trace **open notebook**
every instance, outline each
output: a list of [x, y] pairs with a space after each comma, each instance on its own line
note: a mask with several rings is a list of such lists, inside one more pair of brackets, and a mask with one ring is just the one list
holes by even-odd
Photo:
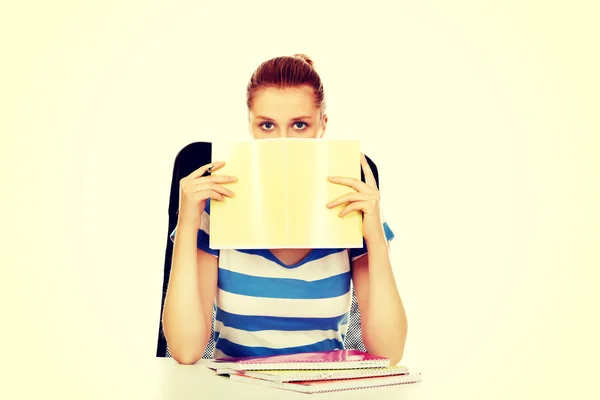
[[210, 249], [342, 248], [362, 248], [362, 213], [355, 211], [341, 218], [337, 216], [345, 205], [330, 209], [325, 206], [329, 202], [355, 190], [347, 186], [327, 181], [327, 176], [338, 176], [361, 179], [360, 142], [356, 140], [338, 140], [287, 138], [275, 138], [237, 142], [214, 142], [212, 146], [212, 161], [224, 161], [226, 165], [211, 174], [236, 176], [237, 182], [224, 185], [235, 193], [233, 198], [226, 197], [223, 201], [211, 201], [210, 212]]
[[234, 374], [230, 375], [230, 379], [234, 381], [264, 386], [304, 393], [320, 393], [378, 387], [408, 384], [421, 382], [421, 373], [409, 373], [409, 374], [390, 376], [362, 378], [316, 381], [286, 382], [275, 382], [256, 378], [239, 374]]
[[223, 370], [225, 369], [237, 371], [264, 370], [321, 370], [344, 369], [373, 368], [386, 368], [390, 366], [390, 360], [387, 358], [373, 355], [354, 349], [340, 350], [317, 352], [303, 353], [288, 355], [281, 355], [262, 357], [249, 357], [217, 360], [213, 359], [202, 359], [200, 363], [214, 370]]

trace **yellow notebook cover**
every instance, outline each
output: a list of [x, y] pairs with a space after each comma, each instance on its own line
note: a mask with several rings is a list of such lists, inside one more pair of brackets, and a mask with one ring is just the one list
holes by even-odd
[[213, 175], [228, 175], [237, 177], [237, 182], [225, 185], [236, 194], [232, 199], [227, 197], [222, 201], [212, 200], [210, 208], [210, 248], [217, 249], [337, 248], [362, 248], [362, 216], [360, 212], [352, 212], [341, 218], [337, 215], [345, 206], [327, 209], [327, 203], [345, 194], [355, 192], [353, 188], [327, 181], [327, 176], [343, 176], [360, 180], [360, 142], [356, 140], [334, 140], [291, 138], [275, 138], [235, 142], [215, 142], [212, 146], [212, 161], [225, 161], [225, 166], [213, 173]]

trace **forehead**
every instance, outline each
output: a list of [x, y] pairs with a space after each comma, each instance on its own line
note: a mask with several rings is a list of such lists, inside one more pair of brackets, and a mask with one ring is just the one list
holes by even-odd
[[251, 112], [255, 115], [260, 115], [272, 118], [279, 119], [293, 118], [299, 115], [311, 115], [317, 113], [319, 110], [314, 100], [313, 88], [307, 86], [293, 87], [280, 88], [270, 87], [264, 88], [257, 92], [253, 100]]

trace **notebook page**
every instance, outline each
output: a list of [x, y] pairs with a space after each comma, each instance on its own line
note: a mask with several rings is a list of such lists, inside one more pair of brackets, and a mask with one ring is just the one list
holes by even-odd
[[352, 188], [327, 181], [327, 176], [344, 176], [360, 180], [360, 142], [355, 140], [286, 139], [266, 139], [238, 142], [213, 142], [212, 161], [224, 160], [226, 164], [212, 175], [233, 175], [239, 180], [226, 186], [236, 194], [234, 198], [226, 198], [222, 201], [211, 201], [210, 216], [210, 247], [215, 249], [340, 248], [353, 248], [362, 247], [362, 218], [358, 211], [341, 218], [337, 216], [343, 205], [330, 210], [326, 207], [327, 203], [345, 194], [355, 192]]

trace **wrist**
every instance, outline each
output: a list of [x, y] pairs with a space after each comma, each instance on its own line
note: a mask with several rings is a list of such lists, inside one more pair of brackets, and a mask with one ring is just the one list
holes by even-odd
[[176, 225], [177, 232], [188, 232], [196, 234], [200, 228], [200, 221], [191, 220], [188, 218], [182, 218], [181, 215], [180, 215], [177, 221], [177, 227]]
[[382, 229], [381, 232], [377, 232], [377, 233], [368, 237], [364, 237], [367, 247], [373, 247], [382, 246], [387, 248], [387, 240], [385, 234], [385, 233]]

